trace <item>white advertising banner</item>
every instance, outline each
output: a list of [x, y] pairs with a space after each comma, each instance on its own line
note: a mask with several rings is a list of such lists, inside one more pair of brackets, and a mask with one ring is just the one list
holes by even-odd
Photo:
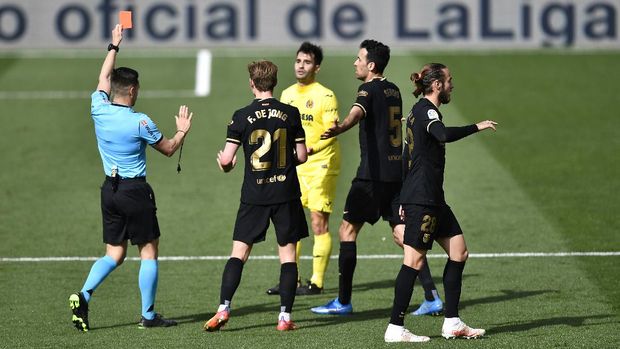
[[118, 13], [122, 10], [132, 11], [133, 28], [125, 32], [124, 41], [135, 47], [265, 47], [296, 46], [302, 41], [307, 40], [326, 46], [354, 47], [365, 38], [377, 39], [391, 46], [420, 49], [532, 49], [546, 47], [586, 49], [620, 49], [618, 15], [620, 0], [328, 0], [45, 0], [0, 0], [0, 50], [31, 48], [85, 48], [100, 47], [109, 43], [111, 30], [118, 21]]

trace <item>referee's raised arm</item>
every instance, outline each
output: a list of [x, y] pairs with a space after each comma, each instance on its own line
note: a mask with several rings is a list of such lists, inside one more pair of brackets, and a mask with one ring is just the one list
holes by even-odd
[[105, 59], [100, 72], [98, 82], [97, 91], [104, 91], [109, 97], [111, 90], [111, 76], [114, 69], [115, 65], [116, 56], [119, 50], [119, 46], [122, 40], [122, 26], [118, 23], [112, 31], [112, 41], [108, 47], [108, 52]]

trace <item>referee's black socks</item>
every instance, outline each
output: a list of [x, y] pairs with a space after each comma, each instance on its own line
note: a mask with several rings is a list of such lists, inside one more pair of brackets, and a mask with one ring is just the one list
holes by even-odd
[[340, 242], [339, 267], [339, 302], [344, 305], [351, 303], [352, 285], [353, 277], [356, 265], [357, 254], [355, 241], [347, 241], [343, 242]]

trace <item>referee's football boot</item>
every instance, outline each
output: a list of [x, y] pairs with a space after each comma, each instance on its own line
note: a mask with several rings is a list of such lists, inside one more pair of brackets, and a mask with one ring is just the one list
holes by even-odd
[[85, 299], [81, 292], [77, 292], [70, 295], [69, 300], [69, 305], [73, 313], [72, 317], [72, 321], [76, 328], [80, 331], [85, 332], [89, 330], [88, 313], [88, 303]]
[[145, 318], [142, 316], [138, 326], [141, 329], [157, 327], [167, 327], [176, 326], [177, 324], [178, 323], [174, 320], [168, 319], [163, 318], [160, 313], [156, 313], [154, 318], [150, 320]]
[[209, 332], [214, 332], [219, 330], [228, 322], [230, 314], [229, 308], [219, 311], [210, 319], [204, 324], [203, 329]]
[[333, 300], [322, 306], [311, 308], [311, 311], [316, 314], [327, 315], [347, 315], [353, 313], [352, 304], [350, 303], [346, 305], [341, 304], [338, 298], [333, 299]]
[[296, 295], [302, 296], [307, 295], [317, 295], [322, 293], [323, 289], [323, 288], [319, 287], [315, 284], [308, 280], [306, 285], [299, 286], [296, 291]]
[[424, 300], [421, 306], [410, 314], [417, 316], [426, 315], [440, 315], [443, 310], [443, 303], [440, 298], [436, 298], [432, 301]]
[[442, 328], [442, 336], [447, 339], [460, 338], [464, 338], [468, 339], [479, 338], [483, 336], [487, 332], [483, 329], [472, 328], [465, 324], [464, 322], [457, 318], [458, 322], [451, 324], [449, 323], [449, 319], [445, 319]]

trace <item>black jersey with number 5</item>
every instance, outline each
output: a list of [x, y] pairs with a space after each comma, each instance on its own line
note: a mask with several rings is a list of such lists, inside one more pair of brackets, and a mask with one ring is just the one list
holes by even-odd
[[405, 158], [406, 172], [400, 197], [401, 203], [429, 205], [438, 205], [445, 204], [443, 186], [445, 163], [445, 144], [438, 141], [429, 131], [431, 123], [442, 122], [442, 115], [433, 103], [423, 97], [413, 107], [407, 119], [405, 150]]
[[402, 182], [402, 176], [402, 109], [402, 101], [399, 88], [383, 77], [374, 79], [359, 86], [356, 101], [354, 105], [360, 107], [365, 113], [359, 123], [359, 139], [361, 159], [356, 178], [368, 180], [387, 182]]
[[296, 144], [305, 142], [305, 134], [301, 124], [300, 114], [297, 108], [280, 102], [274, 98], [256, 99], [249, 105], [235, 112], [228, 126], [227, 141], [243, 146], [245, 161], [245, 170], [244, 179], [241, 191], [241, 202], [249, 204], [262, 205], [269, 205], [291, 201], [300, 197], [300, 190], [296, 170], [297, 157], [295, 152]]

